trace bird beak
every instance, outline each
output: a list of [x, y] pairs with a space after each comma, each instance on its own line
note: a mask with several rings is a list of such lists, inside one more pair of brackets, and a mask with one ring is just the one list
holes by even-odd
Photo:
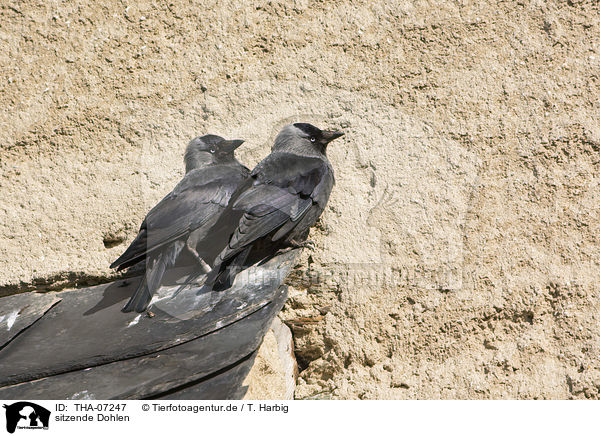
[[344, 133], [340, 131], [333, 131], [325, 130], [327, 131], [322, 131], [322, 136], [326, 143], [328, 143], [335, 139], [344, 135]]
[[238, 148], [243, 142], [244, 144], [244, 140], [225, 140], [220, 143], [221, 148], [224, 152], [228, 153], [232, 152]]

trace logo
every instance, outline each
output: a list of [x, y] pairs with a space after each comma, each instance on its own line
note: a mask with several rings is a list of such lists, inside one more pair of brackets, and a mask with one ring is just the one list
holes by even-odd
[[50, 415], [50, 411], [41, 406], [31, 402], [22, 401], [9, 405], [4, 405], [6, 416], [6, 428], [9, 433], [14, 433], [16, 429], [48, 429]]

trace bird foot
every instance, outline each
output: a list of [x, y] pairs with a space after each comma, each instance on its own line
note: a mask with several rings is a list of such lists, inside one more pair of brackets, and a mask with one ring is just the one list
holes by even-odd
[[200, 266], [204, 274], [208, 275], [212, 270], [212, 269], [204, 260], [200, 258]]
[[186, 282], [181, 284], [177, 290], [173, 294], [173, 298], [177, 295], [182, 291], [193, 286], [199, 287], [203, 286], [207, 278], [207, 274], [199, 273], [192, 276], [187, 279]]
[[306, 248], [312, 251], [314, 251], [316, 247], [316, 245], [314, 241], [310, 240], [306, 240], [305, 242], [299, 243], [292, 241], [292, 248]]
[[303, 242], [297, 242], [293, 240], [291, 240], [288, 247], [280, 249], [276, 254], [282, 254], [297, 248], [306, 248], [312, 251], [316, 248], [316, 244], [311, 240], [307, 240]]

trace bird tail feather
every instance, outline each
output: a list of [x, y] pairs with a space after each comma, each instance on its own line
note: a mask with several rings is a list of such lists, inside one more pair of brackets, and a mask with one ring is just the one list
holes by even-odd
[[135, 311], [139, 313], [145, 311], [152, 298], [153, 294], [157, 291], [161, 284], [163, 276], [167, 268], [174, 264], [179, 253], [183, 247], [183, 243], [176, 243], [171, 246], [171, 249], [164, 252], [159, 253], [157, 257], [151, 261], [151, 265], [146, 268], [146, 272], [135, 293], [121, 311], [126, 312]]
[[139, 313], [143, 312], [147, 307], [152, 297], [148, 289], [146, 277], [144, 276], [134, 294], [127, 303], [122, 309], [124, 313], [135, 311]]
[[253, 247], [249, 246], [221, 264], [219, 268], [213, 268], [213, 271], [209, 274], [205, 283], [211, 285], [214, 290], [218, 291], [226, 289], [232, 285], [237, 274], [245, 268], [245, 264]]

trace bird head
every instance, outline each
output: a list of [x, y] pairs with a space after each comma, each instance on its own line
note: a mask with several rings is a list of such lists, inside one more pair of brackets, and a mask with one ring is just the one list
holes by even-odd
[[331, 130], [322, 130], [308, 123], [296, 123], [285, 126], [277, 136], [273, 150], [282, 150], [294, 152], [301, 154], [311, 154], [315, 153], [324, 155], [328, 145], [331, 141], [343, 135], [343, 132]]
[[244, 141], [242, 140], [228, 140], [216, 135], [210, 134], [194, 138], [187, 146], [184, 159], [186, 166], [186, 173], [194, 169], [204, 167], [211, 164], [226, 163], [235, 159], [234, 152]]

